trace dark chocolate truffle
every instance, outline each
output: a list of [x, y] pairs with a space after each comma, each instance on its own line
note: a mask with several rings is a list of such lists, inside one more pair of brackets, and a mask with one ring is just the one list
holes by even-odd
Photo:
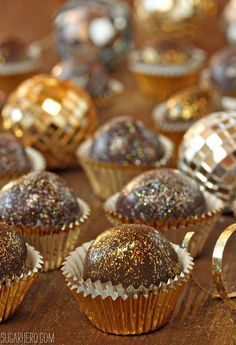
[[193, 48], [189, 45], [183, 44], [175, 41], [169, 40], [164, 40], [159, 42], [158, 42], [143, 48], [142, 53], [142, 59], [144, 63], [153, 64], [166, 64], [164, 65], [171, 64], [180, 65], [185, 63], [191, 59], [192, 53]]
[[84, 281], [90, 278], [93, 282], [99, 280], [103, 283], [110, 281], [114, 285], [122, 284], [125, 289], [131, 285], [137, 288], [142, 285], [149, 289], [152, 284], [158, 285], [162, 282], [167, 283], [168, 279], [173, 278], [181, 273], [181, 266], [177, 255], [171, 243], [167, 240], [155, 229], [146, 225], [134, 225], [123, 225], [112, 228], [104, 232], [97, 237], [90, 247], [87, 253], [84, 262], [83, 277]]
[[0, 63], [14, 63], [22, 60], [27, 59], [27, 51], [25, 46], [20, 40], [16, 39], [8, 39], [1, 42], [0, 43]]
[[90, 154], [93, 160], [117, 163], [125, 165], [130, 164], [139, 166], [141, 165], [154, 164], [163, 157], [164, 151], [163, 147], [157, 136], [140, 121], [127, 116], [122, 116], [111, 120], [96, 131]]
[[220, 109], [221, 107], [219, 94], [214, 91], [197, 87], [193, 87], [181, 91], [177, 93], [166, 102], [166, 107], [165, 120], [169, 122], [182, 124], [183, 123], [188, 123], [190, 125], [202, 117], [207, 115]]
[[219, 91], [229, 93], [236, 93], [236, 47], [227, 47], [214, 54], [211, 59], [210, 64], [210, 77], [213, 84]]
[[20, 224], [24, 226], [39, 227], [54, 227], [66, 225], [77, 220], [80, 216], [80, 208], [74, 192], [63, 179], [53, 173], [45, 172], [34, 172], [24, 176], [19, 179], [13, 184], [7, 185], [0, 193], [0, 219], [9, 224]]
[[206, 212], [207, 209], [204, 197], [197, 184], [188, 177], [176, 170], [164, 168], [162, 169], [149, 171], [142, 174], [135, 178], [124, 187], [117, 200], [116, 207], [117, 212], [131, 219], [136, 219], [144, 221], [161, 220], [166, 220], [184, 218], [191, 216], [200, 215]]
[[108, 88], [109, 78], [107, 74], [102, 65], [95, 62], [87, 61], [64, 61], [54, 67], [52, 73], [60, 79], [72, 81], [78, 86], [86, 90], [90, 95], [90, 96], [94, 98], [102, 96], [107, 92]]
[[0, 279], [8, 278], [12, 278], [14, 275], [19, 276], [23, 273], [25, 267], [27, 256], [27, 249], [25, 241], [22, 235], [16, 231], [13, 227], [3, 223], [0, 223]]
[[27, 155], [23, 147], [16, 139], [13, 135], [6, 133], [0, 133], [0, 175], [19, 173], [17, 174], [23, 174], [29, 172], [31, 169], [31, 165]]

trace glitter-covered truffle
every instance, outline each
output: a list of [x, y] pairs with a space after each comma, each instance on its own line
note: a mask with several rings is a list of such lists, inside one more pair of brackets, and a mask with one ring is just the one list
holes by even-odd
[[109, 78], [103, 66], [98, 63], [90, 61], [74, 61], [70, 60], [70, 61], [67, 60], [60, 63], [53, 68], [52, 73], [60, 79], [72, 81], [78, 86], [86, 90], [90, 95], [92, 97], [96, 98], [104, 95], [108, 91], [108, 86]]
[[210, 78], [213, 85], [220, 91], [224, 93], [236, 93], [236, 47], [228, 47], [221, 50], [213, 55], [210, 61]]
[[0, 219], [9, 224], [17, 224], [34, 227], [38, 226], [42, 228], [47, 227], [54, 227], [67, 225], [77, 220], [80, 216], [80, 209], [74, 192], [66, 183], [63, 179], [53, 173], [45, 172], [35, 172], [24, 176], [17, 180], [13, 185], [9, 184], [0, 193]]
[[121, 192], [117, 200], [116, 209], [118, 213], [131, 219], [135, 219], [144, 221], [159, 220], [166, 220], [182, 218], [203, 214], [207, 210], [204, 197], [197, 184], [188, 177], [176, 170], [172, 169], [162, 168], [164, 169], [154, 170], [141, 174], [126, 185]]
[[90, 154], [91, 158], [98, 161], [102, 161], [123, 164], [125, 165], [130, 164], [139, 166], [142, 165], [153, 164], [162, 158], [164, 153], [164, 150], [160, 141], [157, 136], [140, 121], [127, 116], [122, 116], [111, 120], [101, 127], [95, 134]]
[[83, 277], [84, 281], [90, 278], [93, 282], [99, 280], [103, 283], [110, 281], [113, 285], [117, 285], [121, 284], [125, 288], [131, 285], [138, 289], [140, 285], [150, 288], [152, 284], [158, 285], [162, 282], [166, 283], [168, 279], [173, 278], [181, 273], [181, 266], [176, 253], [170, 242], [167, 240], [155, 229], [146, 225], [134, 225], [122, 225], [109, 229], [98, 236], [89, 248], [84, 261]]
[[194, 87], [183, 90], [177, 93], [166, 102], [166, 106], [165, 119], [168, 123], [180, 123], [178, 124], [187, 123], [190, 125], [202, 117], [220, 109], [221, 108], [219, 95], [211, 90], [199, 88], [200, 87]]
[[31, 169], [31, 165], [29, 160], [23, 147], [16, 139], [13, 135], [6, 133], [0, 133], [0, 174], [11, 174], [18, 173], [23, 174], [29, 172]]
[[164, 40], [143, 48], [142, 54], [142, 58], [143, 62], [150, 64], [166, 64], [164, 65], [171, 64], [180, 65], [185, 63], [190, 60], [191, 56], [191, 47], [187, 45], [181, 44], [179, 42], [168, 40]]
[[27, 248], [23, 236], [19, 233], [12, 227], [4, 223], [0, 223], [0, 279], [11, 278], [16, 275], [16, 276], [20, 276], [23, 272], [25, 267], [27, 256]]

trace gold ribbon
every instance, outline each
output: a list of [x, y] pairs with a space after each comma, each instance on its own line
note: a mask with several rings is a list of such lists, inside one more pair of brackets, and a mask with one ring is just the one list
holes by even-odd
[[220, 296], [226, 305], [230, 307], [231, 309], [236, 310], [236, 303], [234, 303], [231, 299], [232, 297], [236, 297], [236, 292], [233, 292], [229, 294], [227, 292], [224, 283], [222, 269], [222, 265], [224, 250], [227, 243], [230, 238], [236, 231], [236, 224], [232, 224], [223, 231], [217, 241], [213, 252], [212, 261], [212, 272], [213, 280]]

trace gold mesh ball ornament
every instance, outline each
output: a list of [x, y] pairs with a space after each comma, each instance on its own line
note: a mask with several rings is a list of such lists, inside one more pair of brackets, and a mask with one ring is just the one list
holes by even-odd
[[184, 36], [186, 35], [191, 36], [201, 29], [203, 25], [207, 23], [207, 18], [216, 14], [218, 9], [218, 5], [217, 0], [184, 0], [186, 1], [178, 0], [134, 0], [134, 4], [135, 12], [140, 23], [144, 28], [147, 34], [158, 34], [158, 35], [171, 33], [172, 36]]
[[81, 142], [85, 139], [94, 131], [96, 123], [96, 111], [89, 96], [84, 91], [67, 81], [63, 81], [48, 75], [38, 75], [25, 81], [9, 96], [8, 101], [2, 112], [2, 124], [3, 130], [10, 131], [26, 146], [32, 146], [42, 152], [47, 161], [48, 167], [53, 169], [71, 167], [76, 165], [77, 160], [74, 153]]
[[178, 168], [193, 178], [208, 191], [213, 193], [224, 201], [225, 208], [229, 210], [234, 208], [233, 204], [236, 199], [236, 112], [234, 111], [213, 113], [195, 123], [185, 134], [179, 150]]

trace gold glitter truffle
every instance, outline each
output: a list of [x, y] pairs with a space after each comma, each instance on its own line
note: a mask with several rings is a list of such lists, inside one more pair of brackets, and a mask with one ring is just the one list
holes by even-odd
[[122, 284], [125, 289], [131, 285], [136, 288], [142, 285], [149, 289], [152, 284], [158, 285], [162, 282], [166, 282], [170, 279], [181, 273], [181, 266], [176, 253], [170, 242], [167, 240], [155, 229], [146, 225], [134, 224], [130, 225], [122, 225], [109, 229], [98, 236], [89, 249], [84, 260], [84, 264], [83, 279], [86, 280], [90, 278], [93, 282], [99, 280], [103, 283], [110, 281], [114, 285]]
[[157, 44], [144, 48], [142, 52], [142, 56], [143, 62], [151, 64], [183, 64], [187, 62], [191, 57], [191, 55], [189, 52], [179, 45], [175, 44], [174, 42], [168, 41], [164, 41]]
[[177, 93], [166, 102], [166, 111], [165, 120], [170, 121], [174, 123], [179, 122], [192, 122], [196, 121], [202, 117], [207, 115], [210, 113], [220, 109], [220, 99], [219, 94], [211, 90], [203, 89], [197, 87], [193, 87]]
[[8, 278], [12, 278], [15, 276], [20, 276], [23, 272], [25, 266], [27, 255], [27, 248], [23, 236], [19, 233], [12, 227], [3, 223], [0, 223], [0, 279]]

